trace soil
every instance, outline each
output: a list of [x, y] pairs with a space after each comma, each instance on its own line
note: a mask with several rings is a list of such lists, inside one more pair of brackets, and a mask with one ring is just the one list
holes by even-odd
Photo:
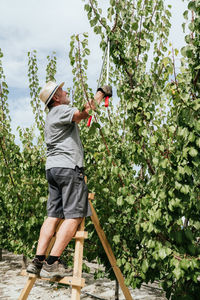
[[[0, 261], [0, 300], [17, 300], [21, 292], [27, 281], [28, 276], [22, 276], [20, 275], [22, 267], [22, 255], [15, 255], [6, 251], [3, 251], [2, 261]], [[81, 299], [88, 300], [94, 299], [105, 300], [115, 300], [115, 281], [111, 281], [106, 278], [95, 280], [93, 275], [94, 271], [98, 266], [97, 264], [88, 264], [91, 268], [91, 274], [82, 273], [86, 281], [85, 287], [81, 291]], [[31, 291], [28, 298], [30, 300], [34, 300], [43, 299], [47, 300], [51, 299], [64, 300], [70, 300], [71, 291], [71, 287], [64, 287], [58, 288], [57, 284], [52, 284], [47, 281], [37, 280]], [[162, 293], [161, 289], [157, 283], [152, 284], [143, 284], [140, 289], [130, 290], [133, 300], [167, 300]], [[126, 300], [121, 290], [119, 292], [119, 300]]]

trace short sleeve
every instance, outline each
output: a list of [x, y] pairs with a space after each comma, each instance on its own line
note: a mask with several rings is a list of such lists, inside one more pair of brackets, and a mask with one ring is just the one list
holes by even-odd
[[75, 107], [73, 107], [66, 105], [61, 105], [56, 107], [58, 108], [57, 113], [58, 122], [63, 125], [65, 124], [69, 124], [72, 123], [73, 116], [75, 112], [75, 111], [79, 110]]

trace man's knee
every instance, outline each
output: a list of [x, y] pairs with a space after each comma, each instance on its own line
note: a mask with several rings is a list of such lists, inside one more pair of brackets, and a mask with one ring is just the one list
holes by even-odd
[[46, 221], [52, 224], [56, 224], [55, 225], [59, 223], [62, 219], [60, 218], [50, 217], [46, 217], [48, 218], [44, 221]]
[[47, 217], [47, 218], [44, 222], [42, 228], [43, 230], [51, 236], [55, 233], [56, 228], [61, 220], [60, 218]]
[[81, 218], [77, 218], [77, 221], [78, 225], [82, 222], [83, 218], [84, 217], [79, 217]]
[[79, 226], [83, 219], [84, 218], [81, 217], [72, 219], [71, 220], [75, 226]]

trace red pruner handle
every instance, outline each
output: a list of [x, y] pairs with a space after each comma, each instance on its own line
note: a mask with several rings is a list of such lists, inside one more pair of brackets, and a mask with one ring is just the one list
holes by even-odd
[[90, 116], [87, 123], [87, 127], [90, 127], [91, 121], [92, 120], [92, 116]]
[[108, 107], [109, 105], [109, 98], [110, 97], [106, 96], [105, 101], [105, 107]]

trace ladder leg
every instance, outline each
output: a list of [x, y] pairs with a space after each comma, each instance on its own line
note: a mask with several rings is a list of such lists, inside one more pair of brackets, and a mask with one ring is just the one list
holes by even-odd
[[115, 257], [113, 253], [110, 245], [102, 228], [101, 228], [99, 220], [95, 210], [90, 200], [89, 201], [91, 207], [92, 213], [91, 220], [92, 218], [92, 220], [98, 235], [106, 253], [114, 272], [117, 279], [119, 283], [126, 300], [133, 300], [133, 299], [128, 288], [125, 284], [123, 276], [117, 264]]
[[81, 288], [79, 287], [74, 287], [76, 286], [73, 287], [72, 285], [72, 289], [71, 300], [80, 300], [81, 290]]
[[[25, 300], [27, 299], [30, 292], [37, 278], [37, 276], [31, 275], [30, 277], [30, 274], [27, 282], [18, 299], [19, 300]], [[50, 242], [46, 252], [46, 255], [47, 257], [52, 248], [55, 242], [56, 236], [56, 234], [63, 221], [64, 220], [61, 220], [56, 229], [55, 233]]]
[[25, 300], [27, 299], [30, 292], [37, 278], [36, 276], [29, 276], [28, 280], [24, 288], [21, 293], [21, 294], [18, 299], [19, 300]]
[[[82, 238], [78, 239], [76, 239], [75, 245], [74, 262], [73, 277], [80, 278], [81, 278], [82, 273], [82, 269], [83, 253], [84, 239]], [[72, 289], [71, 300], [80, 300], [81, 288], [82, 287], [74, 286], [72, 284]], [[84, 231], [85, 225], [85, 218], [83, 218], [78, 230], [80, 231]]]

